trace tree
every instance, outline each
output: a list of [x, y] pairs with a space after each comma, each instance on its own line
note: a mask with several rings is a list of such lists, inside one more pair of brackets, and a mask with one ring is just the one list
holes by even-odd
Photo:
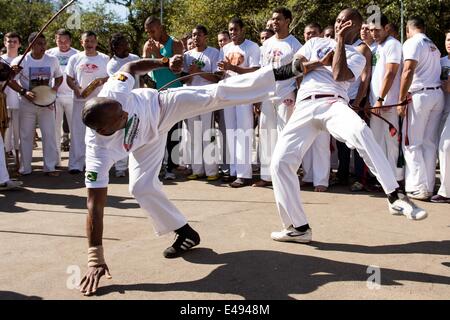
[[33, 1], [29, 0], [26, 1], [22, 0], [0, 0], [0, 31], [4, 34], [11, 31], [14, 31], [19, 33], [24, 40], [21, 42], [26, 42], [27, 37], [34, 31], [38, 31], [52, 13], [54, 9], [54, 5], [52, 1], [48, 0]]
[[123, 6], [127, 8], [129, 13], [127, 19], [127, 27], [129, 28], [131, 45], [132, 50], [139, 53], [142, 51], [142, 47], [146, 39], [144, 31], [144, 22], [149, 16], [156, 15], [158, 16], [160, 11], [160, 1], [158, 0], [148, 1], [150, 0], [105, 0], [106, 3], [110, 3]]

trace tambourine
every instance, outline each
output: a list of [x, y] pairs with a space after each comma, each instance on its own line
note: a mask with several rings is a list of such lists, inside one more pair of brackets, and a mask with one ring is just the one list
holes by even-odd
[[57, 94], [57, 92], [50, 87], [45, 85], [41, 85], [35, 87], [30, 91], [33, 92], [35, 96], [33, 100], [32, 101], [33, 104], [40, 107], [48, 107], [54, 104], [56, 100]]
[[89, 84], [81, 93], [81, 97], [83, 98], [87, 98], [96, 88], [102, 84], [102, 82], [100, 79], [96, 79], [89, 83]]

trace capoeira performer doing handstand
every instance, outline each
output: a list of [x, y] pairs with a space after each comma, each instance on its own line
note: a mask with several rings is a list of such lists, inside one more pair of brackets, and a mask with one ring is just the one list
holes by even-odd
[[233, 106], [263, 101], [275, 95], [275, 80], [283, 80], [299, 74], [298, 70], [292, 70], [292, 66], [288, 65], [274, 70], [270, 66], [251, 73], [232, 77], [211, 85], [176, 88], [160, 92], [150, 89], [134, 89], [134, 75], [142, 75], [154, 69], [168, 66], [173, 72], [180, 72], [183, 65], [182, 56], [177, 55], [171, 58], [153, 59], [144, 59], [128, 63], [106, 82], [98, 97], [87, 101], [82, 114], [83, 123], [88, 127], [86, 134], [86, 181], [88, 200], [87, 234], [89, 243], [88, 258], [88, 270], [81, 283], [81, 292], [87, 295], [95, 292], [100, 278], [104, 275], [110, 276], [104, 257], [102, 243], [104, 209], [107, 197], [108, 173], [114, 162], [122, 159], [130, 153], [129, 163], [130, 191], [142, 207], [152, 218], [156, 234], [161, 235], [174, 231], [178, 236], [173, 244], [163, 252], [167, 259], [176, 257], [200, 243], [199, 234], [189, 226], [185, 217], [169, 200], [163, 192], [161, 183], [158, 178], [161, 163], [164, 155], [167, 131], [177, 122], [205, 113]]
[[279, 138], [272, 158], [271, 167], [274, 191], [277, 207], [285, 229], [280, 232], [273, 232], [271, 236], [275, 241], [311, 242], [312, 234], [304, 211], [299, 192], [292, 192], [300, 188], [297, 171], [306, 152], [320, 133], [326, 130], [339, 141], [345, 142], [349, 147], [356, 148], [369, 168], [379, 181], [388, 197], [389, 212], [396, 215], [404, 215], [413, 220], [425, 219], [427, 213], [413, 204], [406, 196], [397, 192], [398, 184], [386, 157], [375, 140], [372, 132], [363, 120], [352, 110], [348, 107], [348, 98], [347, 94], [350, 83], [359, 77], [366, 63], [365, 58], [352, 45], [358, 36], [363, 20], [358, 11], [353, 9], [346, 9], [339, 14], [335, 22], [336, 40], [325, 38], [312, 38], [298, 52], [293, 64], [303, 64], [303, 77], [302, 85], [297, 95], [297, 104], [294, 112]]

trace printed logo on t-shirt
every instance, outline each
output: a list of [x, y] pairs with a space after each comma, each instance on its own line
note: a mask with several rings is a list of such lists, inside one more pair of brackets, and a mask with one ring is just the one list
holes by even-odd
[[88, 73], [92, 73], [96, 72], [99, 68], [96, 64], [86, 63], [88, 64], [81, 64], [79, 68], [81, 72]]
[[129, 152], [131, 149], [133, 145], [135, 139], [138, 133], [139, 125], [140, 121], [137, 115], [135, 113], [128, 121], [125, 128], [124, 142], [123, 145], [126, 151]]
[[226, 59], [229, 63], [235, 66], [238, 66], [244, 63], [245, 59], [245, 57], [239, 52], [232, 52], [227, 54]]
[[429, 39], [428, 38], [424, 38], [424, 40], [429, 46], [431, 52], [436, 52], [434, 51], [438, 50], [434, 43]]
[[63, 55], [59, 55], [57, 56], [59, 63], [59, 65], [62, 66], [67, 66], [69, 58], [71, 57]]
[[376, 66], [378, 59], [379, 61], [379, 57], [380, 57], [378, 52], [372, 55], [372, 67]]
[[49, 67], [30, 67], [29, 70], [29, 86], [30, 90], [38, 86], [44, 85], [48, 86], [50, 81], [51, 75], [51, 68]]
[[204, 68], [206, 64], [205, 63], [205, 62], [200, 59], [194, 59], [192, 63], [193, 64], [197, 65], [200, 69]]
[[332, 50], [334, 49], [331, 47], [327, 47], [325, 48], [321, 48], [317, 50], [317, 55], [318, 59], [322, 59], [324, 57]]
[[126, 82], [128, 78], [128, 77], [121, 73], [117, 73], [119, 74], [114, 75], [114, 79], [124, 82]]
[[97, 179], [98, 173], [96, 172], [91, 171], [87, 171], [86, 174], [86, 178], [88, 181], [93, 182], [97, 181]]
[[269, 51], [266, 56], [266, 60], [268, 63], [275, 64], [279, 63], [282, 59], [283, 53], [281, 50], [277, 49], [273, 49]]

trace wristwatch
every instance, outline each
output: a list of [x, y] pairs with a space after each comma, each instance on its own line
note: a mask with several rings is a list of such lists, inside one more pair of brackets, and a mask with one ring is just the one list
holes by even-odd
[[19, 93], [22, 97], [23, 96], [26, 94], [27, 90], [25, 88], [21, 88]]
[[383, 99], [380, 95], [379, 97], [378, 95], [377, 102], [384, 102], [384, 97]]
[[169, 66], [169, 58], [167, 57], [163, 57], [162, 56], [161, 61], [164, 65]]

